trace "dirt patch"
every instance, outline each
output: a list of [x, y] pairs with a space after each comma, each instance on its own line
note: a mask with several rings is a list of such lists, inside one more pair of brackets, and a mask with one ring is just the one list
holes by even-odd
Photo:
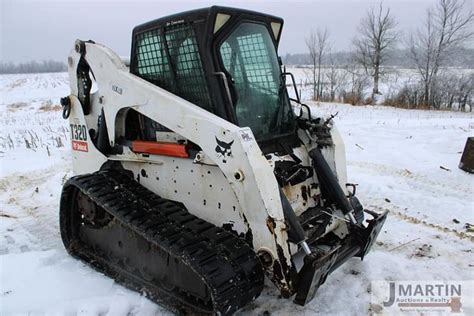
[[62, 109], [61, 105], [57, 104], [52, 104], [54, 103], [50, 100], [46, 101], [41, 103], [43, 104], [39, 107], [38, 111], [48, 112], [53, 111], [59, 111]]
[[428, 244], [423, 244], [421, 247], [417, 248], [413, 254], [411, 255], [417, 257], [422, 258], [426, 257], [427, 258], [433, 259], [434, 257], [432, 253], [432, 245]]
[[0, 217], [11, 218], [16, 219], [17, 217], [13, 215], [8, 214], [1, 212], [0, 213]]
[[16, 102], [14, 103], [8, 104], [7, 107], [8, 111], [14, 112], [15, 111], [19, 109], [25, 108], [29, 106], [29, 103], [23, 102]]

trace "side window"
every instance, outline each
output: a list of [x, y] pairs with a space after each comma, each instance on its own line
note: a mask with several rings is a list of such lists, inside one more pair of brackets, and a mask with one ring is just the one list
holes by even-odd
[[194, 31], [191, 25], [187, 24], [182, 24], [163, 28], [158, 28], [153, 30], [138, 34], [136, 39], [137, 43], [136, 52], [136, 56], [137, 60], [135, 73], [141, 77], [207, 110], [212, 112], [212, 104], [209, 92], [207, 80], [202, 64]]
[[260, 88], [263, 93], [272, 94], [278, 91], [275, 78], [276, 75], [271, 62], [266, 42], [262, 33], [255, 33], [253, 34], [243, 35], [237, 38], [238, 46], [242, 57], [247, 80], [251, 83], [256, 84], [255, 86]]
[[183, 79], [187, 76], [200, 76], [200, 72], [199, 57], [198, 52], [193, 48], [195, 44], [192, 38], [188, 38], [182, 42], [178, 49], [177, 60], [177, 75]]
[[166, 28], [165, 33], [166, 41], [172, 66], [175, 71], [177, 86], [177, 94], [189, 101], [196, 104], [209, 111], [212, 111], [212, 107], [207, 84], [207, 79], [205, 76], [194, 32], [191, 26], [181, 25], [177, 27]]
[[243, 74], [243, 70], [241, 64], [241, 57], [236, 50], [233, 50], [231, 46], [228, 42], [224, 42], [221, 47], [220, 50], [221, 55], [224, 66], [232, 75], [235, 81], [235, 84], [239, 86], [240, 85], [247, 84]]
[[225, 70], [232, 76], [238, 97], [235, 105], [237, 118], [239, 126], [247, 126], [251, 128], [255, 136], [259, 140], [266, 138], [270, 138], [275, 135], [291, 132], [295, 126], [292, 117], [292, 110], [286, 95], [274, 44], [270, 33], [266, 26], [256, 23], [244, 22], [237, 26], [220, 45], [219, 52]]
[[137, 69], [138, 73], [141, 77], [158, 85], [165, 89], [170, 90], [172, 89], [172, 75], [168, 59], [164, 49], [161, 36], [158, 29], [138, 35], [137, 56]]

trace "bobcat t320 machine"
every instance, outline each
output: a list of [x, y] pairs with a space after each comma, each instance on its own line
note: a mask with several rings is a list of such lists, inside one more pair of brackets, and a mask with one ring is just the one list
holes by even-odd
[[277, 48], [283, 25], [281, 18], [244, 10], [221, 7], [213, 7], [177, 14], [140, 25], [133, 30], [132, 47], [129, 67], [109, 48], [91, 41], [77, 41], [68, 59], [71, 94], [61, 100], [64, 117], [69, 119], [71, 131], [74, 175], [64, 184], [60, 204], [60, 223], [62, 240], [69, 253], [120, 282], [178, 313], [231, 314], [258, 297], [263, 288], [265, 274], [286, 298], [294, 297], [295, 303], [304, 305], [314, 297], [316, 290], [331, 272], [352, 257], [364, 258], [380, 231], [387, 215], [365, 210], [354, 195], [356, 189], [347, 184], [344, 146], [331, 118], [316, 117], [298, 98], [290, 99], [285, 79], [293, 76], [283, 71], [277, 55]]

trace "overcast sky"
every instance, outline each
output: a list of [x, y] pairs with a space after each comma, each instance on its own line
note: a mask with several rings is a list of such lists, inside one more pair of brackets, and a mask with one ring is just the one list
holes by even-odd
[[[335, 50], [348, 49], [355, 32], [359, 20], [367, 9], [377, 4], [377, 0], [343, 0], [295, 1], [191, 1], [175, 0], [171, 1], [155, 0], [124, 1], [110, 0], [68, 0], [36, 0], [0, 0], [1, 4], [1, 47], [1, 60], [17, 62], [48, 59], [65, 61], [68, 53], [76, 39], [91, 39], [110, 47], [122, 56], [130, 56], [131, 31], [134, 26], [153, 19], [182, 11], [209, 6], [216, 4], [244, 8], [269, 13], [284, 18], [285, 22], [280, 47], [280, 55], [287, 53], [300, 53], [306, 51], [304, 40], [312, 28], [327, 27], [330, 33], [330, 39]], [[406, 31], [419, 25], [424, 17], [426, 9], [434, 4], [436, 0], [385, 0], [384, 4], [390, 7], [397, 21], [401, 31]], [[472, 6], [472, 0], [468, 0]]]

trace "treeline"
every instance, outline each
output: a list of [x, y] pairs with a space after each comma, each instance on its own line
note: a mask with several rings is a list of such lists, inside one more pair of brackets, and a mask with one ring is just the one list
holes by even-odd
[[[403, 33], [389, 7], [382, 2], [368, 9], [361, 19], [351, 45], [352, 53], [332, 53], [329, 33], [326, 28], [318, 28], [316, 32], [312, 30], [305, 41], [309, 53], [292, 61], [292, 56], [287, 56], [286, 63], [311, 64], [312, 98], [317, 101], [325, 99], [325, 85], [324, 70], [329, 64], [331, 69], [345, 65], [345, 78], [350, 78], [351, 89], [342, 91], [342, 99], [353, 104], [379, 104], [385, 99], [385, 104], [408, 108], [454, 109], [463, 111], [467, 110], [472, 111], [474, 90], [473, 83], [473, 75], [468, 75], [460, 71], [450, 74], [450, 68], [474, 68], [474, 49], [469, 45], [474, 37], [474, 12], [468, 0], [437, 0], [427, 10], [425, 16], [421, 17], [419, 26]], [[407, 82], [399, 89], [382, 97], [381, 83], [393, 67], [413, 68], [416, 75], [415, 81]], [[330, 93], [330, 99], [335, 98], [334, 93]], [[365, 92], [371, 87], [370, 96]]]
[[[447, 60], [445, 66], [448, 67], [470, 69], [474, 69], [474, 48], [457, 47], [455, 52], [453, 52], [451, 58]], [[413, 69], [417, 66], [410, 56], [410, 51], [407, 49], [392, 49], [387, 54], [387, 58], [384, 65], [388, 67], [394, 67], [408, 69]], [[342, 51], [338, 52], [333, 52], [329, 55], [322, 55], [322, 65], [325, 66], [334, 65], [344, 67], [353, 62], [354, 58], [355, 52]], [[296, 53], [294, 54], [288, 53], [282, 56], [283, 63], [290, 66], [307, 65], [313, 64], [309, 53]]]
[[65, 63], [51, 60], [45, 60], [40, 62], [36, 61], [31, 61], [23, 63], [4, 62], [0, 62], [0, 74], [15, 74], [36, 73], [59, 72], [67, 71], [67, 67]]

